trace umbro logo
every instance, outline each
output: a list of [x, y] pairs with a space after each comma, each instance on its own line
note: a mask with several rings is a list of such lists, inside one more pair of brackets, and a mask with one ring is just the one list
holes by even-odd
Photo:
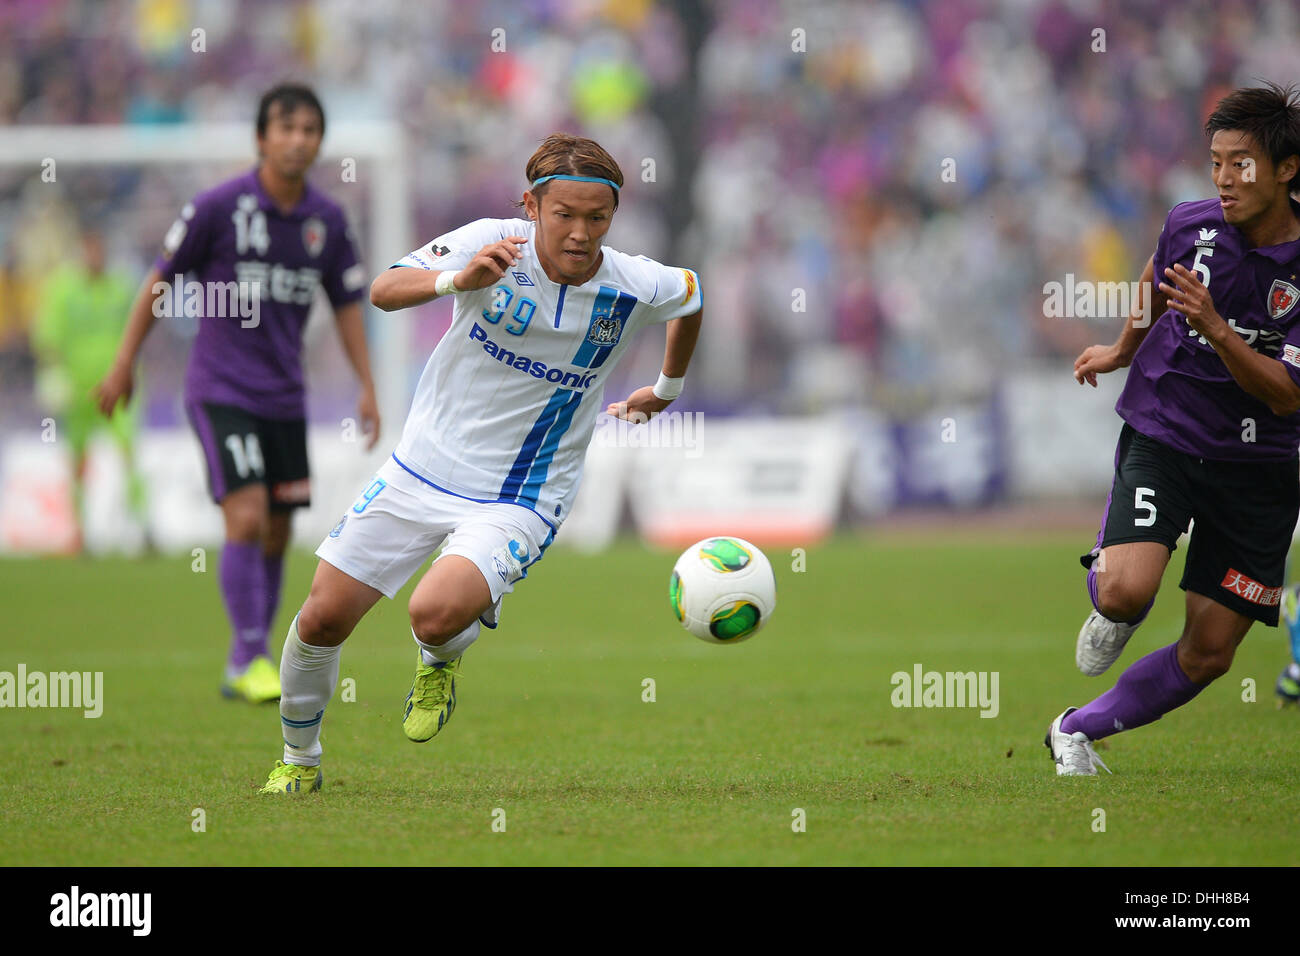
[[511, 274], [520, 286], [535, 286], [527, 274], [517, 271], [511, 272]]

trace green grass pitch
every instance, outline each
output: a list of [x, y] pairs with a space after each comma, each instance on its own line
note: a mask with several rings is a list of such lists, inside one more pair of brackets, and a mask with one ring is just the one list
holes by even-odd
[[[217, 691], [227, 638], [212, 552], [206, 573], [194, 573], [189, 556], [135, 561], [9, 560], [0, 563], [6, 598], [0, 671], [103, 671], [103, 716], [59, 709], [0, 709], [0, 863], [45, 865], [988, 864], [1070, 865], [1293, 864], [1299, 713], [1274, 707], [1272, 683], [1287, 653], [1280, 631], [1255, 626], [1230, 673], [1186, 707], [1153, 725], [1115, 737], [1101, 753], [1116, 775], [1058, 780], [1041, 741], [1052, 716], [1111, 687], [1118, 671], [1090, 680], [1073, 669], [1073, 642], [1088, 605], [1075, 555], [1092, 540], [1086, 531], [1017, 539], [846, 537], [807, 550], [805, 572], [794, 572], [789, 550], [768, 549], [778, 578], [779, 608], [765, 631], [738, 647], [706, 646], [679, 628], [668, 609], [667, 580], [675, 555], [626, 543], [595, 557], [554, 549], [505, 602], [502, 625], [470, 651], [454, 720], [432, 743], [411, 745], [400, 731], [401, 706], [415, 665], [402, 596], [379, 604], [345, 646], [340, 677], [354, 680], [355, 702], [335, 696], [324, 718], [325, 790], [288, 800], [255, 794], [280, 752], [277, 709], [223, 701]], [[926, 670], [999, 672], [999, 713], [989, 720], [973, 709], [895, 709], [890, 676], [920, 663]], [[1181, 550], [1172, 563], [1159, 601], [1120, 664], [1174, 640], [1182, 623]], [[275, 646], [304, 596], [316, 559], [300, 551], [291, 556]], [[1244, 678], [1254, 678], [1256, 701], [1243, 701]], [[643, 701], [644, 679], [654, 679], [655, 701]]]

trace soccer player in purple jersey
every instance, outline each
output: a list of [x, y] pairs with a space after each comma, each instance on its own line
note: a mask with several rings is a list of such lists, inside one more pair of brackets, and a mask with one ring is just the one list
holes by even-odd
[[[196, 305], [201, 320], [185, 378], [185, 408], [201, 445], [213, 499], [222, 507], [226, 536], [220, 563], [220, 585], [233, 632], [222, 694], [257, 702], [277, 700], [281, 693], [278, 669], [270, 658], [268, 635], [277, 607], [293, 509], [310, 504], [301, 346], [303, 330], [317, 289], [322, 287], [332, 305], [344, 349], [361, 383], [359, 418], [372, 448], [379, 435], [379, 421], [364, 332], [361, 302], [367, 281], [341, 207], [307, 183], [306, 174], [318, 154], [324, 131], [324, 111], [311, 88], [285, 83], [263, 94], [257, 116], [258, 167], [193, 198], [166, 235], [162, 251], [136, 299], [113, 366], [94, 393], [105, 415], [132, 395], [134, 361], [155, 320], [183, 301], [187, 311]], [[202, 295], [191, 296], [187, 276], [198, 282]]]
[[1181, 586], [1186, 592], [1186, 619], [1180, 639], [1130, 664], [1112, 689], [1081, 708], [1069, 708], [1051, 722], [1046, 741], [1060, 775], [1093, 775], [1101, 764], [1091, 742], [1150, 723], [1187, 702], [1230, 668], [1236, 649], [1255, 620], [1276, 627], [1288, 548], [1300, 505], [1297, 450], [1300, 438], [1300, 205], [1289, 194], [1300, 185], [1300, 92], [1272, 85], [1238, 90], [1221, 100], [1205, 126], [1216, 199], [1182, 203], [1172, 209], [1141, 279], [1155, 322], [1133, 315], [1115, 345], [1088, 347], [1075, 362], [1075, 379], [1096, 386], [1096, 375], [1132, 365], [1116, 409], [1124, 422], [1116, 454], [1116, 473], [1095, 548], [1083, 558], [1093, 610], [1078, 636], [1075, 661], [1084, 673], [1096, 676], [1109, 668], [1150, 609], [1176, 541], [1194, 519]]

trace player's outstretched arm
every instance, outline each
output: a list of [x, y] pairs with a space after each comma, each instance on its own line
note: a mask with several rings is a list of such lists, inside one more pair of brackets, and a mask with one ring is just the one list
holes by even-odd
[[[1143, 271], [1139, 285], [1138, 297], [1118, 340], [1110, 346], [1097, 345], [1089, 346], [1074, 362], [1074, 378], [1081, 384], [1086, 381], [1095, 388], [1097, 384], [1097, 375], [1128, 366], [1154, 321], [1164, 314], [1168, 306], [1167, 298], [1154, 282], [1154, 264], [1152, 256], [1148, 261]], [[1149, 296], [1150, 308], [1145, 307]]]
[[436, 281], [441, 272], [406, 266], [389, 268], [375, 278], [370, 289], [370, 301], [376, 307], [385, 311], [393, 311], [425, 303], [436, 297]]
[[[702, 322], [702, 309], [693, 314], [670, 320], [667, 324], [667, 340], [662, 371], [663, 379], [681, 379], [685, 376], [697, 342]], [[643, 423], [668, 407], [673, 398], [663, 399], [656, 392], [657, 386], [645, 386], [633, 392], [626, 401], [611, 403], [605, 411], [612, 416], [639, 423]]]
[[[373, 281], [370, 294], [372, 304], [385, 311], [393, 311], [426, 303], [439, 295], [437, 281], [442, 272], [406, 266], [388, 269]], [[522, 248], [527, 242], [526, 237], [512, 236], [483, 247], [465, 267], [455, 273], [453, 292], [471, 291], [487, 287], [503, 277], [506, 270], [519, 262]]]
[[136, 297], [114, 362], [105, 378], [93, 388], [91, 394], [99, 410], [106, 416], [111, 416], [119, 401], [129, 402], [134, 388], [133, 368], [140, 349], [156, 320], [154, 305], [158, 295], [154, 288], [162, 281], [161, 273], [155, 267], [147, 275]]
[[361, 394], [358, 404], [358, 414], [363, 434], [368, 435], [367, 452], [374, 447], [380, 435], [380, 418], [370, 366], [362, 312], [360, 302], [352, 302], [336, 308], [335, 317], [344, 350], [360, 382]]

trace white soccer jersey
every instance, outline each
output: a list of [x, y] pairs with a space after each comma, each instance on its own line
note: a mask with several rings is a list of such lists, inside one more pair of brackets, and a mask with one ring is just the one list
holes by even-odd
[[492, 287], [456, 295], [452, 325], [433, 352], [423, 372], [394, 458], [406, 469], [432, 486], [475, 500], [510, 502], [529, 507], [556, 529], [567, 515], [580, 481], [586, 451], [601, 404], [604, 378], [620, 359], [630, 339], [642, 326], [696, 313], [703, 299], [695, 272], [666, 266], [644, 256], [630, 256], [605, 246], [599, 270], [581, 286], [553, 283], [545, 274], [536, 255], [532, 221], [481, 219], [437, 238], [399, 261], [398, 266], [453, 272], [467, 265], [482, 247], [511, 235], [529, 237], [518, 262]]

